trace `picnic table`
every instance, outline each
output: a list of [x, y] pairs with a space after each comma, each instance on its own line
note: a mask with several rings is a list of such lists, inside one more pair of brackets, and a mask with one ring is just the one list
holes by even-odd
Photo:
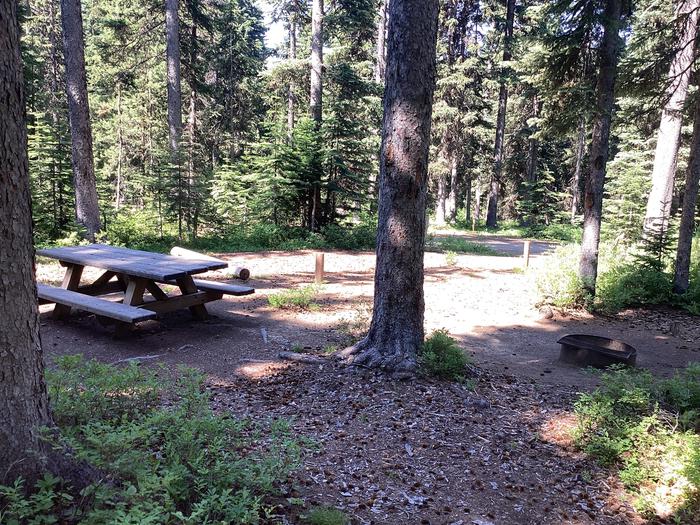
[[[198, 258], [168, 255], [99, 244], [81, 246], [60, 247], [37, 250], [37, 254], [59, 260], [66, 270], [61, 288], [38, 283], [38, 296], [41, 304], [55, 303], [52, 317], [59, 319], [67, 317], [72, 308], [93, 313], [104, 323], [117, 323], [118, 328], [128, 327], [137, 322], [153, 319], [160, 314], [186, 308], [198, 319], [206, 319], [208, 315], [205, 304], [220, 299], [225, 295], [241, 296], [252, 294], [255, 290], [250, 287], [197, 279], [192, 276], [205, 272], [227, 268], [227, 262], [202, 255]], [[80, 283], [85, 266], [105, 270], [97, 279], [90, 283]], [[169, 294], [161, 287], [165, 284], [179, 289], [179, 293]]]

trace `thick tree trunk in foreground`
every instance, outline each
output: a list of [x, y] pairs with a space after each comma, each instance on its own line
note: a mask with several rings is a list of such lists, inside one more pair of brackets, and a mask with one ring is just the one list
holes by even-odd
[[571, 223], [575, 222], [576, 215], [578, 212], [580, 201], [580, 185], [583, 161], [585, 153], [585, 141], [586, 133], [585, 120], [582, 116], [579, 122], [579, 126], [577, 136], [575, 164], [574, 174], [572, 178], [571, 187], [572, 194], [571, 213]]
[[[488, 206], [486, 226], [490, 228], [497, 227], [499, 187], [502, 173], [503, 153], [506, 113], [507, 109], [508, 87], [505, 80], [501, 80], [499, 95], [494, 152], [494, 166], [489, 191]], [[509, 62], [512, 56], [512, 41], [515, 7], [515, 0], [506, 0], [506, 24], [504, 38], [503, 62]]]
[[12, 482], [18, 476], [39, 477], [42, 466], [30, 453], [39, 449], [39, 427], [50, 424], [48, 398], [43, 378], [43, 363], [39, 333], [39, 324], [33, 262], [33, 248], [27, 150], [27, 138], [24, 117], [24, 97], [19, 45], [19, 31], [15, 0], [1, 0], [0, 5], [0, 79], [0, 182], [0, 316], [3, 324], [0, 333], [0, 467], [0, 483]]
[[389, 0], [381, 0], [379, 8], [379, 18], [377, 28], [377, 36], [376, 55], [374, 73], [374, 78], [375, 82], [383, 84], [385, 80], [386, 62], [386, 40], [387, 18]]
[[691, 153], [686, 176], [684, 197], [683, 201], [676, 260], [675, 265], [673, 288], [674, 293], [681, 294], [687, 292], [689, 285], [689, 277], [692, 243], [693, 239], [698, 191], [700, 180], [700, 98], [695, 103], [695, 110]]
[[596, 87], [596, 105], [594, 114], [590, 161], [590, 169], [585, 182], [583, 234], [579, 273], [585, 290], [594, 296], [597, 276], [603, 193], [606, 170], [609, 152], [609, 138], [614, 99], [614, 92], [620, 43], [619, 29], [620, 25], [622, 0], [607, 0], [604, 15], [604, 32], [600, 52], [600, 63]]
[[[324, 7], [324, 0], [313, 0], [311, 32], [311, 61], [310, 84], [310, 113], [317, 131], [321, 129], [323, 117], [322, 106], [323, 47], [324, 36], [323, 31]], [[309, 226], [312, 231], [320, 230], [321, 214], [321, 171], [320, 160], [316, 159], [314, 163], [314, 179], [310, 189], [309, 200]]]
[[65, 76], [72, 145], [72, 161], [76, 202], [76, 217], [78, 224], [85, 228], [87, 237], [94, 241], [94, 235], [101, 229], [98, 199], [94, 169], [93, 148], [84, 54], [83, 26], [80, 0], [61, 0], [61, 15], [63, 31]]
[[410, 375], [415, 371], [417, 353], [424, 340], [424, 275], [423, 266], [425, 234], [428, 155], [433, 97], [435, 85], [438, 0], [391, 0], [389, 11], [388, 49], [380, 166], [380, 193], [373, 317], [368, 335], [353, 347], [343, 352], [352, 364], [382, 369], [399, 377]]
[[678, 0], [676, 15], [685, 21], [679, 36], [678, 50], [672, 61], [668, 77], [668, 85], [666, 93], [668, 100], [663, 110], [658, 133], [652, 176], [652, 186], [647, 203], [644, 225], [644, 235], [660, 234], [667, 228], [670, 215], [682, 123], [683, 109], [687, 95], [695, 46], [694, 42], [697, 32], [698, 17], [700, 12], [700, 0]]
[[47, 472], [60, 476], [78, 490], [95, 479], [94, 472], [84, 464], [73, 462], [72, 458], [41, 440], [40, 429], [53, 426], [49, 410], [39, 329], [36, 287], [34, 275], [34, 255], [27, 150], [27, 135], [24, 116], [25, 105], [20, 50], [20, 35], [15, 0], [0, 0], [0, 115], [0, 320], [0, 455], [0, 484], [10, 484], [21, 475], [30, 487]]

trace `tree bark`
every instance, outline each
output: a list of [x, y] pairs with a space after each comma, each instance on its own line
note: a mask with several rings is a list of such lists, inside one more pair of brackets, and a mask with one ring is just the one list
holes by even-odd
[[324, 0], [313, 0], [312, 15], [311, 40], [311, 69], [310, 92], [310, 114], [319, 129], [322, 122], [322, 98], [323, 38]]
[[[507, 82], [503, 78], [500, 83], [494, 152], [494, 167], [491, 180], [489, 192], [486, 226], [490, 228], [496, 228], [498, 220], [498, 206], [499, 188], [502, 172], [505, 125], [507, 107], [508, 91]], [[515, 0], [506, 0], [506, 24], [504, 36], [503, 62], [509, 62], [512, 56], [512, 42], [515, 8]]]
[[375, 82], [383, 84], [385, 80], [386, 62], [386, 40], [387, 18], [389, 0], [381, 0], [379, 8], [379, 18], [377, 28], [377, 36], [376, 55], [374, 73], [374, 78]]
[[17, 9], [18, 3], [12, 0], [0, 0], [0, 120], [0, 244], [0, 317], [2, 324], [0, 331], [0, 453], [0, 484], [10, 484], [21, 475], [30, 487], [48, 471], [62, 477], [78, 491], [93, 479], [92, 471], [84, 465], [73, 462], [69, 456], [47, 444], [41, 437], [41, 428], [53, 426], [44, 377], [44, 367], [40, 336], [35, 276], [25, 114], [24, 84], [20, 54], [20, 32]]
[[477, 224], [481, 219], [481, 209], [483, 192], [482, 185], [478, 180], [475, 192], [475, 199], [474, 219]]
[[181, 240], [183, 236], [183, 182], [182, 184], [180, 149], [183, 128], [182, 119], [181, 70], [181, 62], [179, 28], [179, 0], [165, 0], [166, 43], [167, 109], [171, 163], [171, 169], [177, 182], [178, 235]]
[[[322, 106], [323, 49], [324, 34], [323, 36], [324, 0], [313, 0], [312, 13], [311, 43], [310, 111], [317, 133], [321, 129], [323, 117]], [[309, 201], [310, 209], [309, 226], [312, 231], [319, 231], [321, 221], [321, 170], [320, 159], [316, 158], [313, 166], [314, 178], [310, 191]]]
[[61, 0], [61, 14], [63, 33], [66, 88], [72, 144], [72, 162], [76, 203], [76, 218], [79, 225], [85, 228], [87, 239], [94, 240], [95, 234], [101, 230], [99, 207], [94, 168], [92, 136], [86, 74], [85, 68], [83, 26], [80, 0]]
[[575, 222], [576, 215], [578, 212], [580, 200], [580, 183], [582, 170], [583, 160], [585, 153], [585, 144], [586, 132], [585, 117], [580, 117], [577, 138], [575, 158], [575, 166], [574, 173], [571, 184], [572, 199], [571, 208], [571, 224]]
[[173, 165], [179, 167], [179, 152], [181, 140], [182, 128], [181, 62], [180, 52], [178, 0], [166, 0], [166, 54], [167, 76], [167, 107], [171, 161]]
[[472, 197], [472, 179], [468, 178], [466, 181], [465, 209], [465, 221], [467, 225], [471, 222], [471, 218], [472, 216], [471, 211], [472, 201], [471, 203]]
[[[294, 96], [295, 84], [293, 79], [289, 82], [287, 98], [287, 126], [288, 140], [291, 141], [295, 123], [295, 98]], [[289, 60], [295, 60], [297, 52], [296, 31], [296, 25], [295, 14], [291, 14], [289, 24]]]
[[[535, 124], [531, 135], [528, 139], [528, 156], [526, 166], [526, 177], [529, 184], [534, 185], [537, 181], [537, 170], [539, 147], [539, 140], [534, 135], [537, 129]], [[536, 93], [533, 97], [533, 110], [532, 117], [536, 120], [539, 116], [539, 100]]]
[[450, 187], [445, 206], [445, 213], [447, 221], [453, 221], [456, 215], [457, 201], [458, 171], [458, 162], [456, 158], [451, 159], [450, 180]]
[[667, 101], [663, 110], [659, 127], [652, 176], [652, 186], [647, 203], [644, 224], [644, 235], [661, 233], [666, 230], [670, 216], [682, 123], [683, 109], [687, 94], [697, 32], [698, 18], [700, 11], [700, 0], [677, 0], [676, 16], [680, 19], [684, 19], [684, 24], [680, 34], [678, 49], [671, 64], [668, 76], [668, 86], [666, 91]]
[[603, 22], [603, 37], [599, 53], [599, 68], [596, 86], [596, 105], [593, 120], [590, 167], [585, 183], [583, 233], [579, 273], [584, 288], [591, 296], [595, 295], [598, 261], [604, 183], [609, 152], [609, 141], [611, 121], [615, 95], [614, 92], [620, 44], [621, 0], [606, 0]]
[[343, 352], [354, 365], [381, 369], [397, 377], [411, 376], [416, 369], [417, 354], [424, 340], [424, 272], [423, 267], [425, 234], [428, 162], [433, 97], [435, 85], [438, 0], [392, 0], [389, 10], [388, 47], [380, 164], [380, 194], [373, 318], [367, 336], [353, 347]]
[[444, 172], [440, 171], [438, 175], [437, 184], [436, 206], [435, 211], [435, 224], [441, 226], [445, 224], [446, 216], [446, 177]]
[[700, 178], [700, 98], [695, 103], [694, 122], [690, 158], [686, 175], [685, 187], [679, 231], [679, 235], [673, 282], [673, 292], [680, 295], [686, 293], [689, 287], [689, 279], [692, 244], [695, 225], [696, 208]]

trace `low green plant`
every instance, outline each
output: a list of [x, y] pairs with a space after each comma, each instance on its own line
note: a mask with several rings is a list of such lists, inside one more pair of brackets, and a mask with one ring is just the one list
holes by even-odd
[[310, 525], [348, 525], [351, 521], [345, 512], [333, 507], [327, 507], [316, 507], [310, 510], [306, 516], [304, 516], [304, 522]]
[[31, 496], [27, 496], [22, 479], [0, 489], [0, 523], [83, 523], [87, 524], [136, 523], [178, 524], [223, 523], [256, 524], [265, 513], [268, 498], [277, 493], [277, 485], [298, 465], [301, 449], [287, 422], [279, 421], [265, 427], [212, 412], [201, 374], [182, 368], [172, 380], [156, 377], [157, 372], [132, 366], [123, 368], [83, 361], [77, 357], [57, 359], [56, 368], [47, 375], [52, 400], [57, 399], [52, 408], [60, 432], [54, 445], [70, 448], [78, 459], [87, 461], [103, 474], [104, 482], [92, 485], [77, 495], [58, 478], [47, 475], [33, 489]]
[[275, 308], [287, 308], [316, 309], [320, 306], [314, 300], [319, 291], [318, 286], [310, 285], [301, 288], [282, 291], [268, 296], [268, 301], [269, 305]]
[[578, 271], [580, 252], [580, 246], [571, 244], [562, 246], [556, 249], [553, 254], [547, 256], [546, 264], [539, 267], [535, 274], [535, 282], [542, 302], [560, 307], [583, 307], [586, 302], [586, 297]]
[[447, 266], [451, 267], [455, 267], [457, 264], [457, 256], [456, 252], [452, 251], [446, 251], [445, 254], [445, 261]]
[[469, 361], [468, 357], [453, 338], [449, 334], [446, 330], [442, 329], [434, 332], [426, 339], [419, 353], [418, 358], [419, 369], [424, 375], [446, 380], [462, 381]]
[[502, 254], [485, 244], [473, 241], [454, 235], [447, 236], [431, 236], [426, 240], [425, 251], [443, 252], [466, 253], [474, 255], [497, 256]]
[[664, 266], [659, 266], [658, 260], [651, 256], [644, 255], [643, 247], [618, 245], [614, 243], [601, 244], [595, 299], [588, 297], [584, 291], [579, 277], [580, 245], [574, 244], [561, 246], [545, 259], [545, 264], [540, 265], [535, 274], [535, 279], [541, 302], [561, 307], [584, 307], [606, 313], [614, 313], [625, 308], [642, 306], [667, 305], [679, 307], [700, 316], [700, 242], [696, 240], [694, 244], [693, 259], [691, 269], [690, 288], [686, 294], [679, 296], [672, 293], [672, 263], [669, 259]]
[[698, 433], [698, 411], [700, 407], [700, 364], [691, 365], [671, 379], [657, 380], [648, 371], [612, 367], [601, 375], [601, 386], [593, 392], [581, 395], [575, 405], [578, 423], [573, 436], [577, 445], [603, 465], [617, 467], [620, 479], [633, 494], [639, 510], [649, 514], [673, 511], [676, 516], [698, 516], [700, 512], [700, 437]]

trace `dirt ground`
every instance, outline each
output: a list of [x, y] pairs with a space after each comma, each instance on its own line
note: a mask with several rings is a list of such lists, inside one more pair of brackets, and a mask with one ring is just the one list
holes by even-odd
[[[374, 253], [330, 252], [325, 255], [326, 281], [317, 295], [318, 308], [310, 311], [272, 309], [267, 302], [268, 294], [312, 283], [315, 257], [312, 252], [273, 252], [251, 254], [218, 254], [232, 265], [250, 268], [256, 295], [210, 303], [211, 320], [197, 323], [184, 311], [142, 325], [128, 338], [116, 339], [91, 316], [74, 316], [64, 323], [42, 316], [42, 337], [49, 364], [52, 356], [77, 353], [109, 363], [139, 357], [143, 363], [192, 366], [206, 372], [216, 408], [260, 420], [279, 417], [293, 418], [295, 431], [317, 442], [288, 486], [279, 508], [279, 523], [293, 523], [313, 504], [333, 505], [346, 511], [357, 524], [628, 524], [647, 523], [628, 505], [616, 476], [595, 466], [572, 448], [566, 431], [572, 424], [571, 403], [577, 393], [595, 386], [596, 377], [580, 369], [557, 362], [560, 336], [571, 333], [589, 333], [622, 339], [638, 348], [638, 364], [666, 377], [691, 361], [700, 361], [700, 322], [680, 312], [631, 310], [612, 318], [557, 313], [549, 320], [534, 306], [536, 297], [531, 269], [523, 273], [521, 257], [460, 255], [451, 267], [443, 254], [426, 253], [426, 331], [444, 327], [459, 340], [475, 361], [473, 387], [422, 380], [398, 383], [370, 373], [352, 373], [332, 360], [316, 366], [280, 360], [277, 353], [294, 347], [321, 354], [345, 346], [366, 324], [371, 314]], [[42, 262], [37, 269], [38, 280], [55, 283], [62, 275], [58, 264]], [[549, 245], [535, 243], [530, 268], [546, 264]], [[509, 256], [522, 251], [522, 241], [496, 238]], [[214, 272], [208, 278], [227, 279], [225, 272]], [[301, 497], [305, 506], [291, 505]]]

